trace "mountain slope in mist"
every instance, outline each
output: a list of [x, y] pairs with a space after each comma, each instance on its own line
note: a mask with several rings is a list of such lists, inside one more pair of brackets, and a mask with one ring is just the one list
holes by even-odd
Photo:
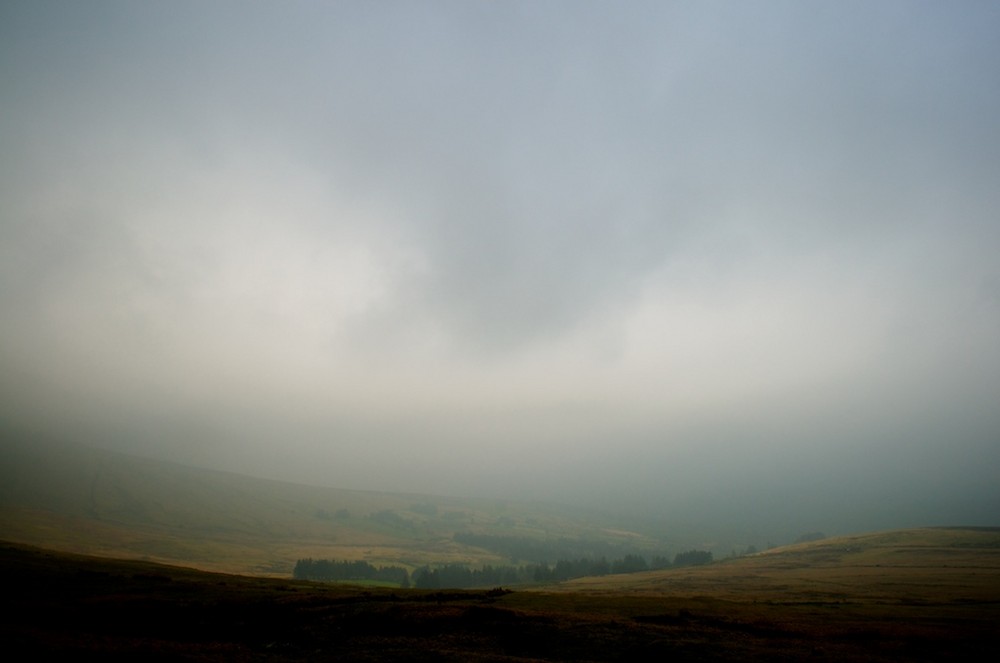
[[359, 559], [412, 566], [434, 562], [491, 563], [510, 562], [509, 557], [454, 541], [455, 532], [471, 532], [516, 540], [593, 541], [607, 549], [627, 551], [661, 550], [665, 544], [652, 527], [630, 529], [602, 514], [553, 505], [346, 490], [300, 485], [184, 466], [74, 445], [8, 443], [0, 447], [0, 538], [82, 553], [152, 559], [234, 572], [290, 574], [296, 558]]

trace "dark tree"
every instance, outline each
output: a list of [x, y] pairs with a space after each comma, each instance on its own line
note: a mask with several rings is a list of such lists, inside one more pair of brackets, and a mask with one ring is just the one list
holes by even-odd
[[675, 555], [673, 566], [683, 566], [702, 565], [710, 563], [714, 560], [711, 551], [695, 550], [688, 551]]

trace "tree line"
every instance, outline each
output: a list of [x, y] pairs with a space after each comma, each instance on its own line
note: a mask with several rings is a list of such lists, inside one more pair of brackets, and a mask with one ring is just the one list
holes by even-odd
[[297, 579], [323, 581], [373, 581], [393, 583], [405, 588], [410, 586], [410, 576], [408, 571], [405, 567], [395, 566], [381, 566], [377, 567], [365, 561], [338, 561], [326, 559], [317, 559], [298, 559], [293, 570], [293, 578]]
[[545, 540], [527, 537], [496, 535], [467, 532], [457, 532], [452, 536], [455, 541], [464, 545], [482, 548], [509, 558], [513, 561], [523, 560], [533, 562], [556, 559], [592, 558], [619, 556], [626, 554], [641, 554], [638, 549], [606, 541], [587, 539], [576, 539], [564, 537]]
[[475, 569], [463, 564], [449, 564], [435, 567], [425, 566], [416, 569], [412, 575], [413, 586], [420, 588], [471, 588], [538, 583], [560, 582], [582, 577], [641, 572], [676, 567], [706, 564], [714, 560], [710, 551], [691, 550], [676, 555], [673, 562], [665, 556], [657, 556], [648, 561], [641, 555], [629, 555], [609, 561], [604, 557], [594, 558], [560, 559], [553, 566], [545, 562], [515, 566], [488, 565]]
[[475, 588], [558, 582], [582, 577], [629, 573], [710, 563], [714, 557], [710, 551], [692, 550], [675, 555], [673, 561], [664, 556], [656, 556], [649, 560], [642, 556], [631, 554], [609, 561], [606, 557], [592, 558], [560, 559], [554, 565], [544, 562], [519, 565], [484, 565], [476, 569], [466, 564], [454, 563], [437, 566], [424, 565], [418, 568], [411, 575], [406, 568], [397, 566], [375, 566], [363, 561], [346, 561], [299, 559], [294, 568], [293, 577], [299, 579], [326, 581], [379, 581], [392, 583], [404, 588], [411, 586], [430, 589], [449, 588]]

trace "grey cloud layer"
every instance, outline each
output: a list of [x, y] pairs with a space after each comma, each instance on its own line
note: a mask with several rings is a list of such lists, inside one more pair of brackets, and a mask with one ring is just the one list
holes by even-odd
[[[996, 449], [1000, 364], [1000, 221], [1000, 89], [999, 11], [989, 5], [636, 3], [625, 8], [596, 3], [359, 3], [268, 5], [8, 2], [0, 15], [0, 285], [3, 416], [11, 423], [70, 432], [183, 459], [292, 476], [330, 462], [309, 478], [431, 490], [490, 484], [491, 468], [518, 466], [529, 452], [538, 484], [575, 490], [560, 468], [599, 483], [599, 468], [618, 467], [608, 486], [638, 461], [657, 468], [685, 456], [718, 480], [793, 457], [807, 476], [826, 458], [845, 472], [862, 456], [827, 451], [858, 446], [881, 459], [912, 450], [913, 473], [929, 472], [941, 454], [915, 450], [959, 448], [953, 467], [976, 472]], [[657, 480], [647, 476], [637, 495], [660, 494]], [[998, 497], [975, 481], [979, 502]], [[482, 468], [448, 484], [461, 466]]]

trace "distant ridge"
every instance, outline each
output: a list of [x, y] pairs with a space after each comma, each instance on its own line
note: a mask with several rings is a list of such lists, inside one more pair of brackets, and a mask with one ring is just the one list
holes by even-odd
[[[515, 563], [508, 549], [475, 547], [470, 540], [598, 542], [596, 548], [660, 555], [667, 545], [674, 554], [695, 546], [656, 525], [629, 524], [603, 515], [551, 505], [349, 490], [302, 485], [180, 465], [84, 446], [6, 435], [0, 446], [0, 539], [68, 552], [178, 564], [213, 571], [287, 577], [301, 558], [356, 560], [414, 568], [427, 564], [501, 565]], [[845, 568], [859, 565], [857, 550], [848, 555], [843, 549], [864, 546], [869, 557], [896, 546], [895, 560], [928, 552], [928, 545], [954, 557], [960, 541], [967, 549], [993, 545], [1000, 527], [957, 525], [832, 538], [785, 546], [700, 569], [667, 572], [663, 577], [675, 588], [680, 577], [704, 577], [743, 565], [753, 573], [765, 573], [758, 565], [782, 563], [808, 566], [825, 556]], [[644, 591], [659, 583], [660, 574], [637, 574], [618, 580]], [[482, 534], [486, 537], [455, 536], [459, 533]], [[610, 580], [594, 579], [594, 587]]]
[[413, 567], [433, 562], [506, 563], [510, 560], [491, 552], [455, 542], [454, 534], [462, 530], [516, 537], [560, 537], [596, 539], [613, 545], [654, 548], [659, 543], [643, 533], [601, 524], [599, 515], [559, 506], [316, 487], [196, 468], [83, 446], [7, 439], [0, 447], [0, 538], [65, 551], [111, 557], [134, 558], [188, 565], [208, 570], [288, 577], [296, 560], [306, 557], [372, 561]]

